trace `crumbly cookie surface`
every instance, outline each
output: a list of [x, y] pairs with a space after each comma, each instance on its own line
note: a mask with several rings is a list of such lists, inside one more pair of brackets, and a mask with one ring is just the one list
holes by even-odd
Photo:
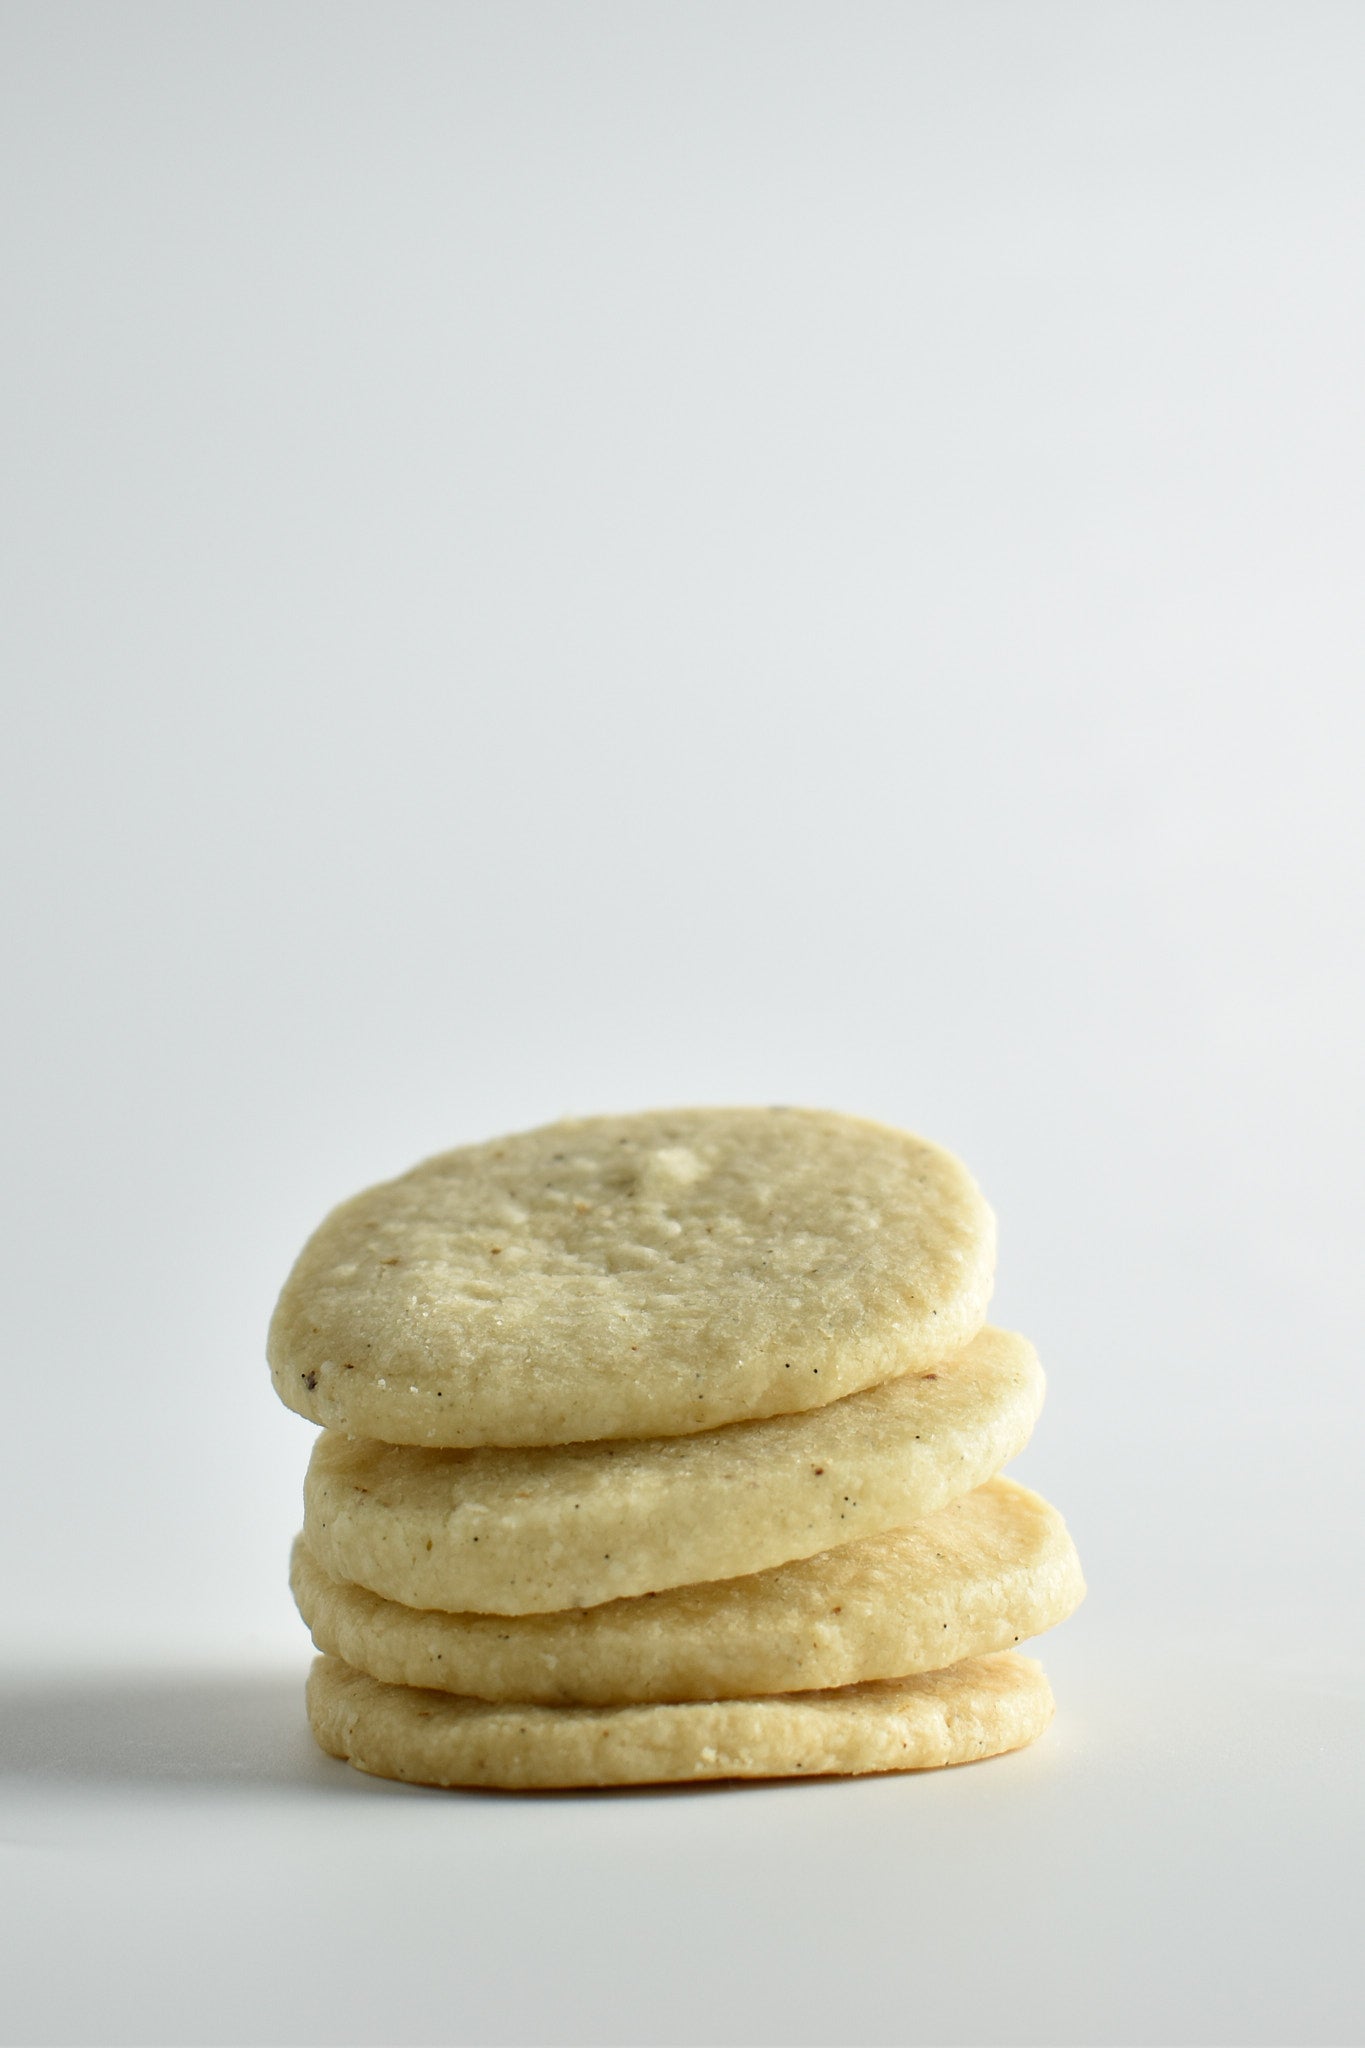
[[327, 1572], [412, 1607], [505, 1614], [549, 1612], [753, 1572], [914, 1521], [987, 1480], [1024, 1446], [1042, 1403], [1044, 1379], [1033, 1348], [1021, 1336], [987, 1327], [956, 1358], [900, 1376], [814, 1411], [733, 1424], [691, 1436], [524, 1449], [424, 1450], [324, 1432], [315, 1443], [305, 1485], [305, 1535]]
[[609, 1708], [496, 1705], [381, 1683], [329, 1656], [316, 1660], [308, 1685], [308, 1711], [315, 1738], [323, 1749], [371, 1774], [428, 1785], [542, 1789], [707, 1780], [896, 1772], [967, 1762], [1024, 1746], [1042, 1733], [1053, 1713], [1052, 1693], [1040, 1666], [1030, 1658], [1004, 1652], [912, 1678], [787, 1697]]
[[300, 1537], [295, 1547], [290, 1583], [317, 1647], [386, 1682], [494, 1700], [570, 1704], [703, 1700], [825, 1689], [930, 1670], [1014, 1645], [1064, 1620], [1085, 1591], [1076, 1552], [1061, 1517], [1039, 1495], [999, 1478], [909, 1528], [865, 1539], [746, 1578], [684, 1587], [580, 1611], [512, 1618], [415, 1610], [330, 1578]]
[[444, 1154], [334, 1210], [306, 1245], [280, 1296], [267, 1345], [275, 1384], [285, 1403], [317, 1423], [355, 1435], [421, 1446], [542, 1445], [605, 1438], [682, 1435], [741, 1419], [807, 1410], [960, 1351], [983, 1324], [994, 1265], [994, 1221], [971, 1177], [952, 1155], [910, 1134], [830, 1112], [795, 1109], [696, 1109], [570, 1121]]

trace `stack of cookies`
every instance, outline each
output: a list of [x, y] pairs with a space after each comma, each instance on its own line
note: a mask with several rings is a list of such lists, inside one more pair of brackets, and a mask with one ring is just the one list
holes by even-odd
[[1026, 1441], [1042, 1403], [1043, 1375], [1027, 1341], [984, 1324], [994, 1265], [994, 1219], [954, 1157], [906, 1133], [832, 1113], [779, 1108], [666, 1112], [572, 1121], [442, 1155], [334, 1210], [305, 1247], [285, 1287], [269, 1333], [272, 1375], [285, 1403], [323, 1427], [309, 1466], [291, 1584], [321, 1655], [308, 1685], [309, 1718], [321, 1747], [367, 1771], [423, 1783], [524, 1788], [909, 1770], [974, 1759], [1027, 1744], [1053, 1712], [1046, 1677], [1013, 1647], [1068, 1615], [1084, 1587], [1062, 1518], [1036, 1495], [997, 1474]]

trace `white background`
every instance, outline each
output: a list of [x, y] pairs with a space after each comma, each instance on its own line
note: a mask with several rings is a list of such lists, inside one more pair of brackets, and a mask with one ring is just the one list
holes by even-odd
[[[0, 1702], [3, 2038], [47, 2042], [1358, 2042], [1365, 2014], [1349, 1959], [1365, 1813], [1360, 1209], [1362, 544], [1365, 540], [1365, 11], [1355, 4], [799, 4], [801, 0], [12, 5], [0, 14], [2, 498], [8, 1306], [0, 1522], [8, 1688]], [[512, 1801], [377, 1786], [313, 1755], [300, 1714], [307, 1646], [283, 1584], [310, 1431], [274, 1404], [261, 1355], [270, 1306], [298, 1245], [332, 1201], [439, 1148], [567, 1112], [719, 1100], [823, 1103], [922, 1129], [968, 1159], [1002, 1221], [996, 1317], [1039, 1343], [1052, 1392], [1021, 1472], [1068, 1513], [1092, 1582], [1087, 1608], [1045, 1648], [1061, 1711], [1036, 1751], [942, 1778]]]

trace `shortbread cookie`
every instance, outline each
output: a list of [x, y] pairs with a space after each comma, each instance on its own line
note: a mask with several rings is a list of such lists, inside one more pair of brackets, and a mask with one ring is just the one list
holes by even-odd
[[547, 1613], [756, 1571], [913, 1521], [988, 1479], [1024, 1446], [1041, 1406], [1044, 1382], [1035, 1352], [1022, 1336], [987, 1328], [958, 1357], [800, 1415], [737, 1423], [693, 1436], [528, 1449], [427, 1450], [323, 1433], [315, 1444], [305, 1484], [305, 1532], [314, 1555], [331, 1574], [413, 1607], [505, 1614]]
[[607, 1708], [493, 1704], [381, 1683], [330, 1657], [316, 1660], [308, 1684], [308, 1713], [321, 1748], [373, 1775], [435, 1785], [533, 1789], [906, 1771], [966, 1762], [1024, 1746], [1044, 1731], [1054, 1708], [1043, 1669], [1032, 1659], [1005, 1652], [916, 1677], [789, 1697]]
[[686, 1434], [740, 1419], [806, 1410], [959, 1352], [983, 1324], [994, 1263], [994, 1221], [966, 1169], [940, 1148], [896, 1130], [833, 1113], [798, 1109], [695, 1109], [571, 1121], [444, 1154], [334, 1210], [305, 1247], [276, 1306], [268, 1346], [275, 1385], [285, 1403], [313, 1421], [356, 1435], [415, 1445], [523, 1445]]
[[908, 1529], [872, 1537], [749, 1577], [687, 1587], [568, 1613], [511, 1618], [414, 1610], [334, 1579], [319, 1567], [302, 1536], [296, 1543], [290, 1580], [317, 1647], [384, 1681], [501, 1701], [584, 1704], [720, 1699], [838, 1687], [933, 1669], [1012, 1646], [1064, 1620], [1085, 1592], [1079, 1562], [1062, 1518], [1043, 1499], [1011, 1481], [997, 1479]]

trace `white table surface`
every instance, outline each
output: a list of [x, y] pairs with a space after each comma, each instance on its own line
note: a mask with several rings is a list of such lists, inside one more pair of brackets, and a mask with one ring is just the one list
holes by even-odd
[[6, 1946], [5, 2039], [17, 2042], [808, 2043], [1349, 2043], [1359, 2039], [1365, 1660], [1268, 1658], [1249, 1645], [1110, 1642], [1079, 1620], [1043, 1647], [1061, 1703], [1052, 1732], [1030, 1752], [945, 1773], [863, 1781], [521, 1797], [438, 1793], [367, 1780], [313, 1751], [301, 1717], [299, 1670], [156, 1673], [35, 1684], [5, 1698], [0, 1846]]

